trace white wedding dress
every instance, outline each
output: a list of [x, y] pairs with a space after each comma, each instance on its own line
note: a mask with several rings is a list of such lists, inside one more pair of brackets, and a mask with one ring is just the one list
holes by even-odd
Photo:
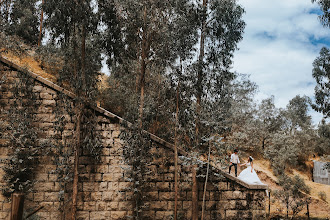
[[249, 184], [264, 185], [266, 185], [265, 184], [261, 182], [259, 178], [254, 169], [253, 168], [251, 173], [251, 165], [252, 164], [248, 163], [246, 164], [247, 168], [242, 171], [239, 175], [238, 178], [243, 181]]

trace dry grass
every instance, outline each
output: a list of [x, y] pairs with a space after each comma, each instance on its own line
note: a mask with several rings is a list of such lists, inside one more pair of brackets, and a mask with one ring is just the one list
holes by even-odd
[[42, 67], [41, 62], [36, 60], [33, 56], [19, 56], [14, 53], [10, 52], [11, 51], [6, 51], [6, 52], [1, 54], [1, 56], [2, 56], [15, 64], [27, 69], [28, 70], [37, 74], [44, 78], [45, 78], [55, 83], [56, 83], [56, 79], [57, 79], [55, 75], [47, 73]]

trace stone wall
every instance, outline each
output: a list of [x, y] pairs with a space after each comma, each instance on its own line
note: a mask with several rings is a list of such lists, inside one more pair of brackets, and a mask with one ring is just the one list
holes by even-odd
[[[132, 197], [131, 184], [128, 180], [126, 171], [129, 167], [123, 162], [123, 142], [120, 138], [120, 134], [125, 128], [121, 125], [124, 120], [101, 108], [92, 107], [97, 116], [97, 124], [96, 129], [103, 145], [100, 162], [96, 162], [87, 153], [83, 152], [80, 158], [79, 176], [78, 219], [126, 219], [133, 214], [134, 204]], [[205, 219], [252, 219], [265, 217], [265, 186], [250, 186], [223, 172], [213, 167], [210, 175], [219, 174], [219, 178], [210, 178], [207, 186], [206, 199]], [[146, 219], [170, 219], [174, 211], [174, 177], [173, 152], [172, 145], [150, 134], [150, 138], [153, 142], [154, 159], [148, 168], [153, 172], [148, 175], [148, 184], [144, 191], [144, 204], [143, 213]], [[42, 219], [69, 219], [70, 204], [70, 193], [64, 193], [64, 201], [58, 199], [64, 187], [55, 171], [57, 167], [53, 155], [40, 155], [40, 164], [34, 178], [36, 182], [31, 192], [26, 195], [25, 210], [33, 210], [40, 206], [45, 206], [36, 214]], [[33, 90], [37, 98], [38, 108], [35, 114], [35, 125], [39, 130], [38, 136], [40, 142], [51, 139], [60, 142], [64, 139], [69, 140], [69, 147], [72, 140], [75, 116], [66, 111], [63, 115], [67, 120], [64, 130], [59, 137], [54, 128], [57, 117], [55, 110], [59, 103], [58, 95], [64, 93], [69, 100], [75, 95], [46, 80], [28, 71], [27, 76], [33, 79]], [[184, 166], [180, 163], [178, 211], [180, 219], [191, 219], [192, 193], [192, 188], [190, 167]], [[6, 75], [5, 82], [1, 84], [0, 101], [4, 109], [10, 108], [13, 101], [12, 91], [18, 76], [17, 71], [20, 67], [1, 58], [0, 67], [0, 78]], [[0, 219], [8, 219], [10, 212], [10, 203], [9, 199], [0, 194]], [[6, 140], [0, 139], [0, 159], [4, 159], [11, 153], [8, 149]], [[199, 205], [200, 211], [203, 196], [204, 180], [201, 176], [199, 180]], [[5, 121], [5, 115], [0, 115], [1, 119]], [[0, 169], [0, 176], [4, 175], [2, 169]], [[0, 186], [4, 184], [0, 179]], [[70, 189], [70, 183], [66, 187]]]

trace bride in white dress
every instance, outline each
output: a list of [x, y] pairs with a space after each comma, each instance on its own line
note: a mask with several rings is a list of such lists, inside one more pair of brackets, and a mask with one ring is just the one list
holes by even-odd
[[260, 184], [264, 185], [265, 184], [261, 182], [254, 169], [253, 168], [253, 159], [250, 155], [248, 161], [248, 162], [241, 165], [239, 166], [243, 166], [245, 165], [248, 167], [242, 171], [239, 175], [238, 178], [243, 181], [249, 184], [256, 184], [260, 185]]

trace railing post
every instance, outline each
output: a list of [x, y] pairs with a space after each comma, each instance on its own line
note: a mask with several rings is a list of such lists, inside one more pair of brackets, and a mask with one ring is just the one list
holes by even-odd
[[310, 220], [309, 207], [309, 198], [306, 199], [307, 213], [306, 212], [308, 220]]

